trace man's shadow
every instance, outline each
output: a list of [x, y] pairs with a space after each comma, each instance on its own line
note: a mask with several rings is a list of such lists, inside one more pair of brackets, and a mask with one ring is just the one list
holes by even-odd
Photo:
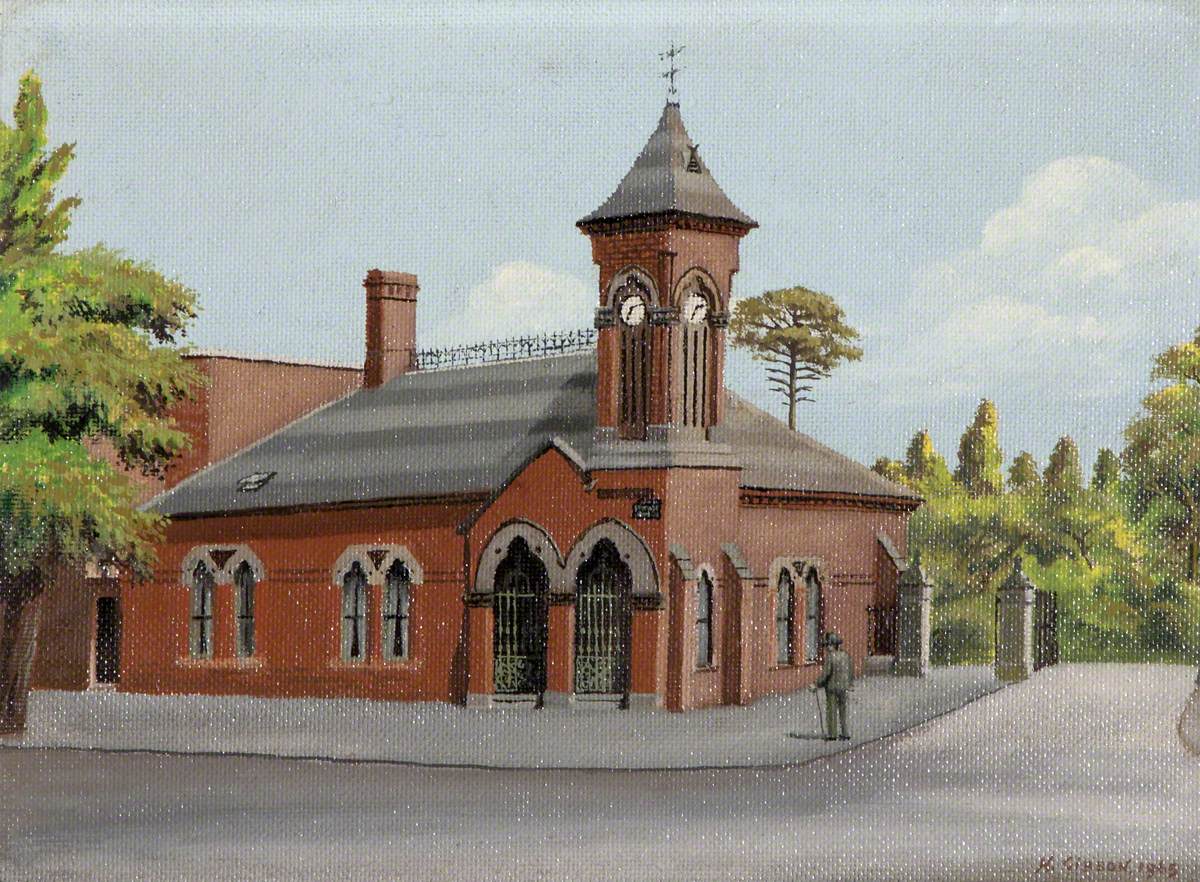
[[824, 741], [825, 739], [823, 735], [819, 734], [813, 734], [789, 732], [786, 737], [801, 740], [811, 740]]

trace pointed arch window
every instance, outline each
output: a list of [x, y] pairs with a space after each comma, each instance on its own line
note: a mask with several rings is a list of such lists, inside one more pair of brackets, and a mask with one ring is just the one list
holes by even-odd
[[243, 560], [236, 568], [234, 574], [236, 621], [236, 652], [239, 657], [252, 657], [255, 652], [255, 592], [257, 578], [250, 563]]
[[411, 580], [408, 568], [402, 561], [396, 560], [390, 566], [385, 577], [383, 605], [383, 657], [388, 660], [401, 660], [407, 658], [409, 651], [409, 613]]
[[704, 571], [697, 582], [696, 647], [696, 668], [711, 668], [713, 663], [713, 647], [712, 643], [713, 629], [713, 584], [708, 574]]
[[805, 577], [805, 621], [804, 648], [806, 661], [814, 661], [819, 657], [820, 649], [820, 636], [822, 625], [823, 603], [823, 592], [819, 577], [815, 569], [810, 568]]
[[777, 662], [782, 665], [794, 664], [795, 651], [793, 638], [795, 621], [795, 587], [789, 571], [783, 568], [780, 573], [777, 586], [776, 603], [776, 626]]
[[696, 273], [690, 276], [681, 289], [680, 308], [681, 319], [679, 353], [682, 370], [682, 383], [680, 407], [681, 425], [695, 427], [705, 427], [712, 423], [711, 415], [712, 381], [710, 366], [713, 334], [709, 319], [711, 310], [717, 301], [715, 291], [700, 274]]
[[215, 575], [205, 562], [199, 561], [191, 573], [189, 646], [191, 656], [197, 658], [211, 658], [213, 654], [213, 619], [212, 606]]
[[359, 662], [365, 660], [367, 651], [366, 638], [367, 606], [368, 598], [368, 582], [366, 573], [359, 562], [355, 561], [342, 579], [342, 657], [344, 661]]
[[628, 284], [617, 292], [624, 295], [618, 304], [619, 318], [619, 431], [622, 438], [641, 439], [645, 437], [649, 406], [650, 362], [650, 328], [647, 319], [648, 306], [643, 295], [635, 289], [625, 294], [633, 285]]

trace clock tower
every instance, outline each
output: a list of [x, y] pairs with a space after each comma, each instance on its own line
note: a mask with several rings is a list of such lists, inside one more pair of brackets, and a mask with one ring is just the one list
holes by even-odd
[[602, 466], [721, 465], [728, 463], [728, 450], [710, 440], [710, 430], [722, 421], [724, 394], [724, 346], [733, 276], [737, 272], [739, 241], [758, 224], [734, 205], [717, 184], [683, 124], [678, 103], [667, 102], [656, 129], [627, 174], [607, 201], [576, 224], [591, 239], [593, 258], [599, 269], [599, 302], [595, 317], [598, 331], [597, 430], [595, 459]]

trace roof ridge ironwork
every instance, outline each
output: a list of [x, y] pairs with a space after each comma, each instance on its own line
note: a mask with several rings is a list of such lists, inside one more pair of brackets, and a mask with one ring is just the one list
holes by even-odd
[[596, 341], [596, 328], [588, 328], [518, 336], [449, 347], [416, 350], [411, 353], [410, 370], [425, 372], [499, 362], [518, 361], [568, 354], [594, 348]]

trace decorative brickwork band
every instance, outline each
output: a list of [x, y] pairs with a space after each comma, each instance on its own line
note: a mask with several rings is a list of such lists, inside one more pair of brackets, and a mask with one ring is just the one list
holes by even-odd
[[664, 326], [678, 324], [680, 317], [680, 310], [676, 307], [651, 307], [649, 311], [649, 324], [656, 326]]

